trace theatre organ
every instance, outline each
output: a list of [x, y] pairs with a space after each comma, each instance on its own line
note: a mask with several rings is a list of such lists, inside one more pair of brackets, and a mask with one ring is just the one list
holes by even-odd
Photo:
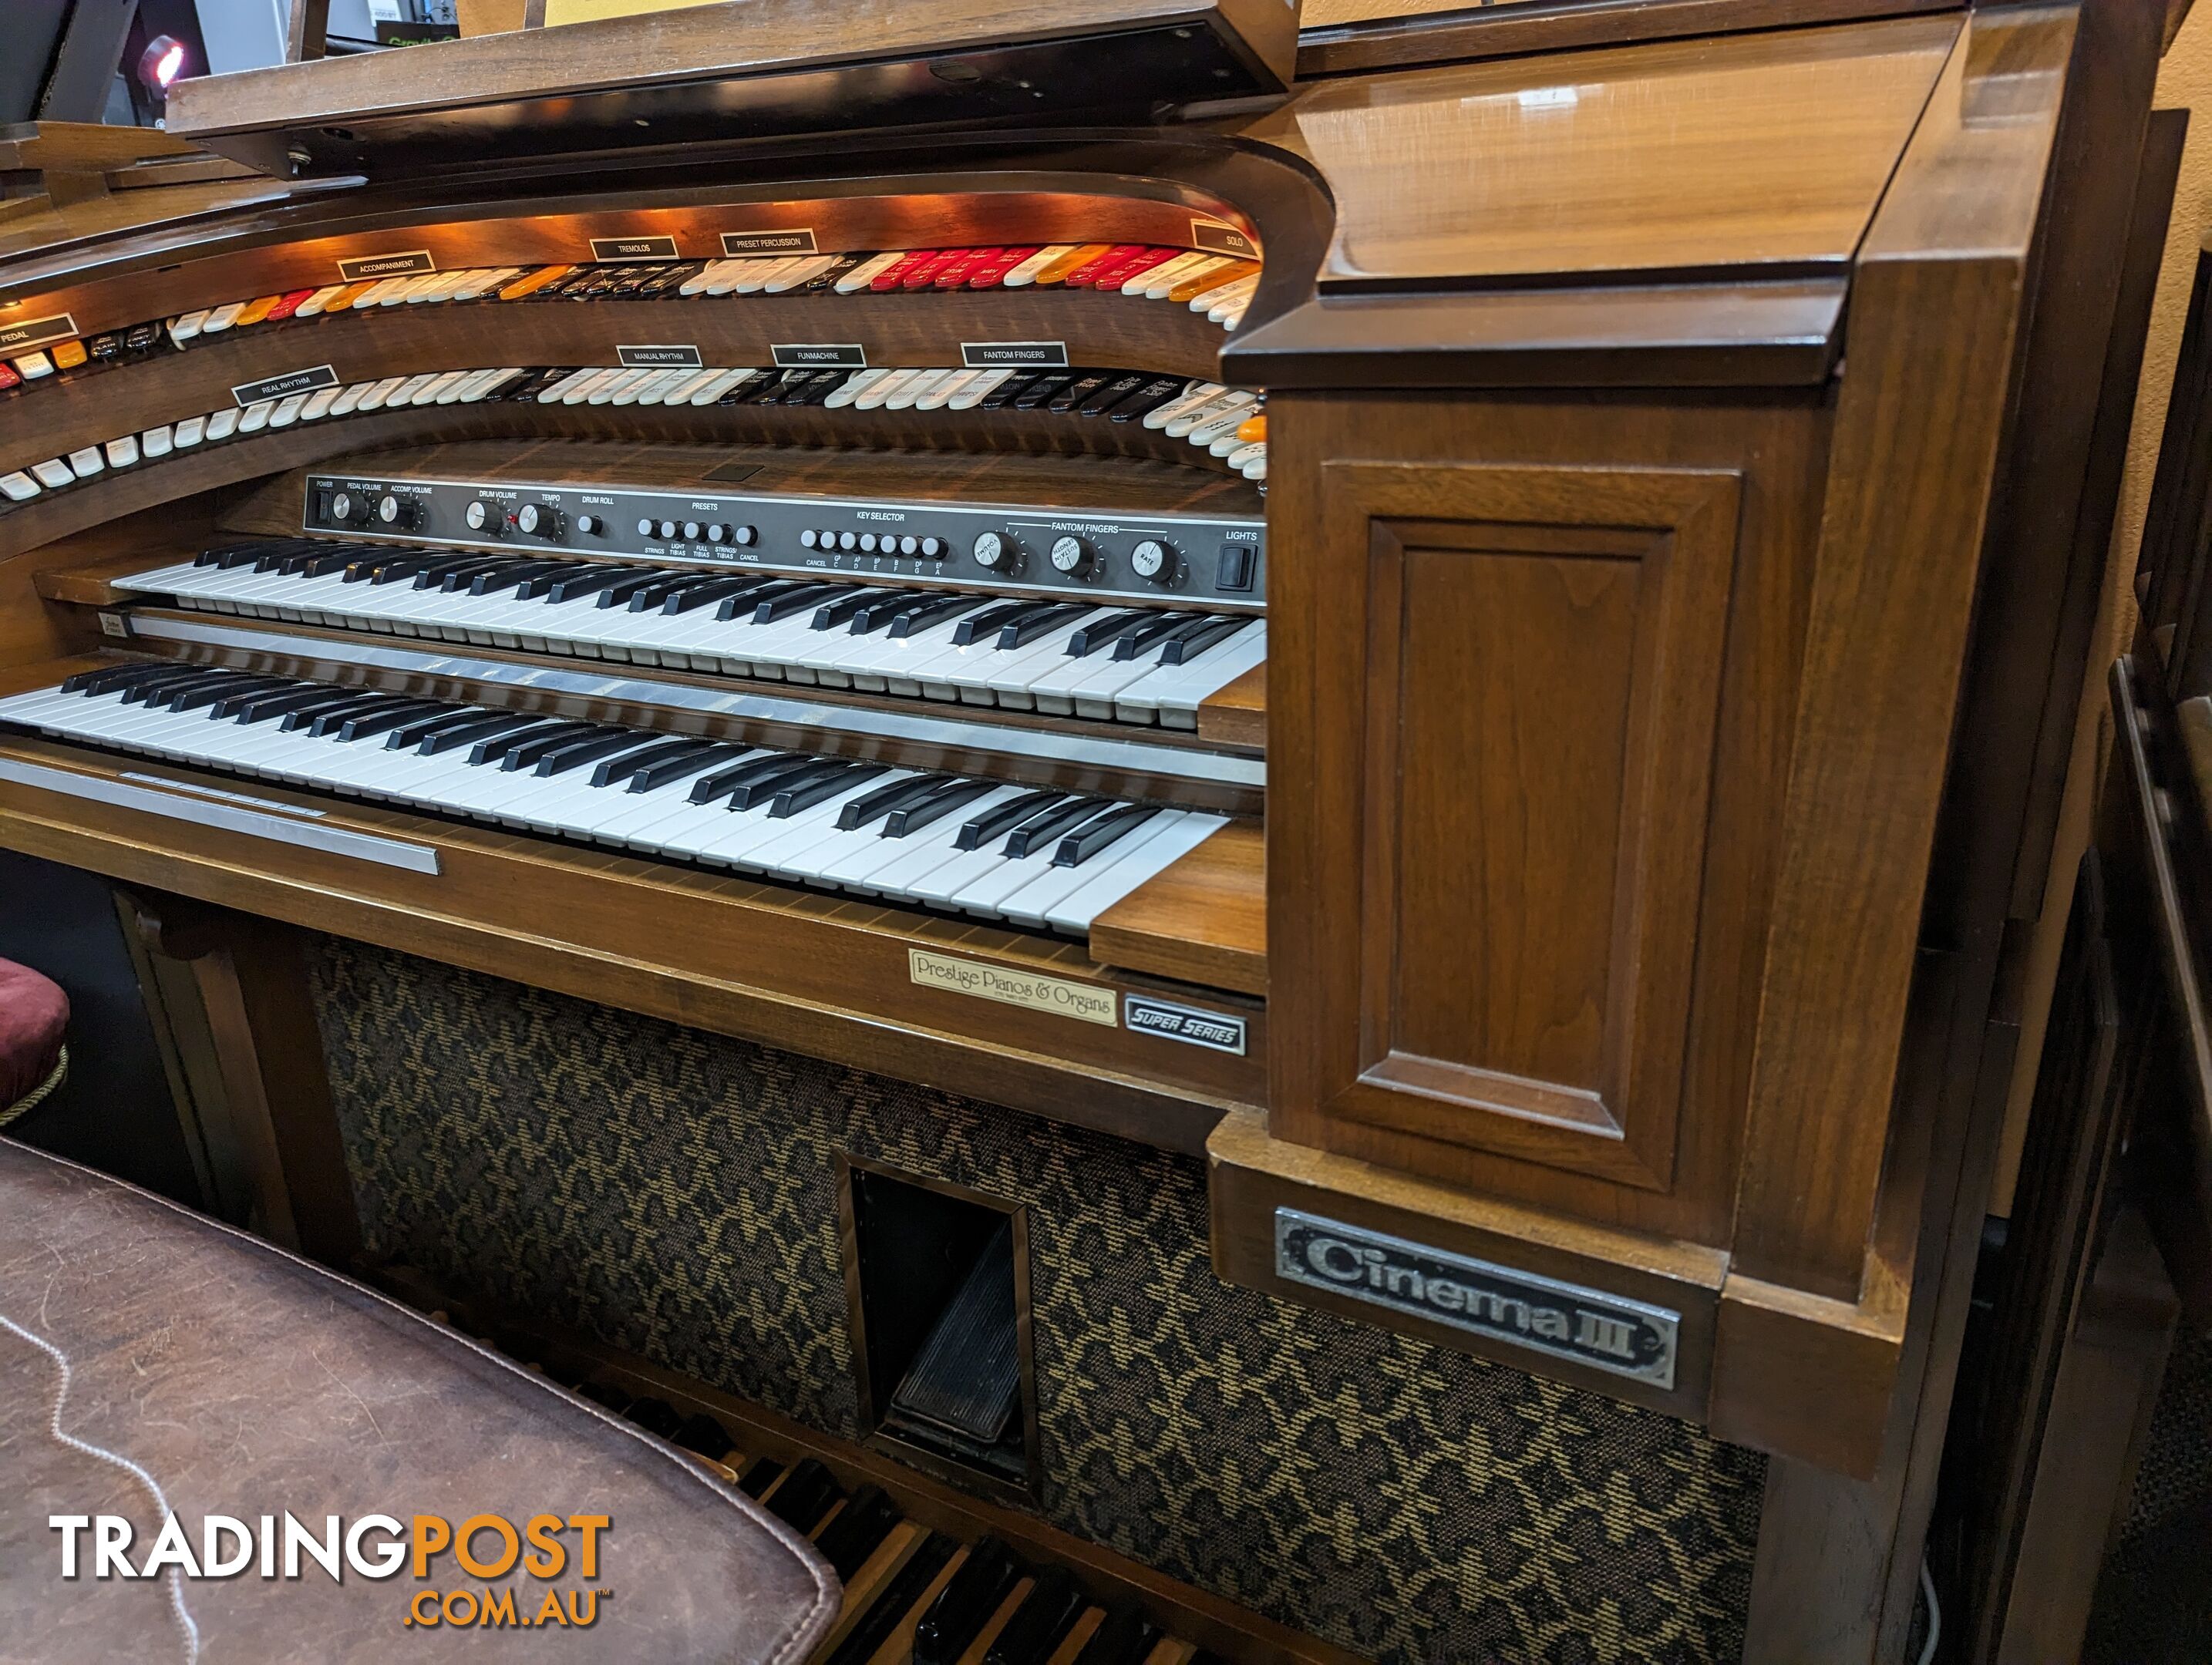
[[[2094, 390], [2061, 373], [2102, 363], [2156, 28], [2104, 8], [1792, 7], [1789, 28], [1669, 41], [1690, 7], [1401, 20], [1224, 3], [1167, 9], [1096, 0], [1010, 45], [962, 9], [909, 8], [865, 64], [795, 6], [747, 36], [709, 8], [187, 82], [146, 155], [118, 158], [58, 130], [6, 141], [49, 193], [0, 223], [0, 841], [162, 897], [334, 933], [1207, 1158], [1214, 1266], [1225, 1281], [1656, 1410], [1773, 1455], [1768, 1528], [1837, 1508], [1869, 1521], [1859, 1605], [1891, 1626], [1919, 1480], [1909, 1432], [1956, 1334], [1957, 1257], [1988, 1121], [1969, 1101], [2020, 897], [2037, 897], [2082, 639], [2067, 584]], [[313, 1252], [343, 1262], [359, 1247], [331, 1133], [271, 1103], [265, 1205]], [[1775, 1597], [1752, 1625], [1785, 1658], [1794, 1604]], [[2062, 320], [2037, 301], [2061, 279], [2090, 298]]]

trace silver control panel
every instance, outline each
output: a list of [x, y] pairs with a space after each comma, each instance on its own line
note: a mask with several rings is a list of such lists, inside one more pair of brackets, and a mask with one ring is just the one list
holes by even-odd
[[1257, 517], [1103, 513], [1006, 503], [848, 498], [799, 494], [703, 493], [314, 472], [307, 478], [302, 526], [307, 533], [368, 540], [513, 550], [519, 555], [629, 557], [681, 565], [729, 566], [909, 580], [1013, 592], [1085, 593], [1199, 603], [1226, 611], [1261, 610], [1265, 596], [1265, 523]]

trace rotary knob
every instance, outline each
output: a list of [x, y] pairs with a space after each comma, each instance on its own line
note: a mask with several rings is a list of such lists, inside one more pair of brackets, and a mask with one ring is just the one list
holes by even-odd
[[1071, 536], [1063, 536], [1055, 540], [1049, 551], [1049, 562], [1055, 570], [1066, 576], [1079, 577], [1086, 574], [1092, 563], [1091, 552], [1080, 538]]
[[470, 503], [465, 512], [465, 522], [471, 530], [493, 537], [501, 536], [505, 529], [505, 519], [496, 506], [480, 500]]
[[387, 492], [379, 499], [374, 507], [374, 518], [381, 526], [397, 530], [412, 529], [419, 520], [419, 510], [416, 504]]
[[986, 532], [977, 536], [970, 551], [977, 565], [990, 571], [1008, 572], [1012, 569], [1018, 553], [1017, 545], [997, 532]]
[[556, 507], [529, 503], [517, 512], [516, 525], [526, 534], [551, 540], [558, 540], [563, 534], [563, 516]]
[[1132, 569], [1139, 576], [1149, 581], [1164, 586], [1172, 583], [1176, 574], [1176, 560], [1174, 550], [1157, 538], [1140, 541], [1132, 550], [1130, 557]]
[[334, 495], [331, 501], [330, 513], [332, 519], [343, 524], [364, 525], [370, 520], [373, 511], [373, 505], [367, 496], [358, 492], [342, 490]]

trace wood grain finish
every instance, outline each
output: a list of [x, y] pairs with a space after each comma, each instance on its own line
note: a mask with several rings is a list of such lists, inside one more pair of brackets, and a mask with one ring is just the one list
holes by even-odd
[[1318, 280], [1324, 293], [1359, 289], [1677, 273], [1801, 276], [1847, 267], [1959, 29], [1956, 17], [1932, 16], [1589, 52], [1564, 61], [1538, 57], [1312, 85], [1247, 135], [1310, 159], [1330, 179], [1338, 210], [1334, 235]]
[[118, 878], [314, 930], [327, 931], [684, 1024], [707, 1028], [1194, 1153], [1225, 1107], [1256, 1103], [1263, 1093], [1265, 1015], [1239, 1006], [1251, 1030], [1251, 1053], [1241, 1057], [915, 983], [908, 955], [915, 948], [1121, 991], [1131, 981], [1096, 964], [1079, 945], [876, 903], [830, 896], [359, 804], [135, 759], [126, 763], [41, 740], [4, 738], [0, 754], [107, 778], [125, 771], [315, 807], [326, 825], [434, 845], [443, 870], [434, 875], [364, 862], [10, 783], [0, 784], [0, 843]]
[[[1737, 1266], [1747, 1276], [1848, 1301], [1861, 1292], [1926, 884], [2013, 366], [2024, 276], [2057, 117], [2070, 17], [2053, 13], [2043, 41], [1977, 30], [1954, 56], [1865, 252], [1851, 300], [1851, 367], [1843, 386], [1796, 726], [1793, 773], [1782, 824], [1787, 849], [1776, 893], [1735, 1239]], [[2019, 54], [2019, 72], [1969, 82], [1970, 44]], [[2006, 100], [2006, 120], [1979, 120], [1968, 93]]]
[[1089, 939], [1091, 953], [1100, 963], [1129, 970], [1261, 996], [1267, 993], [1265, 844], [1257, 822], [1234, 821], [1156, 878], [1109, 908], [1092, 922]]
[[1266, 704], [1267, 670], [1264, 662], [1200, 702], [1198, 713], [1199, 732], [1201, 739], [1224, 745], [1263, 749], [1266, 743]]

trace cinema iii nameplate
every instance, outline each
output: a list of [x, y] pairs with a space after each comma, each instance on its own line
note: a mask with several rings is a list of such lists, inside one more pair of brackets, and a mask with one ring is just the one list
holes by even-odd
[[1275, 1270], [1283, 1279], [1666, 1389], [1674, 1384], [1680, 1315], [1674, 1311], [1443, 1251], [1286, 1207], [1275, 1210]]

